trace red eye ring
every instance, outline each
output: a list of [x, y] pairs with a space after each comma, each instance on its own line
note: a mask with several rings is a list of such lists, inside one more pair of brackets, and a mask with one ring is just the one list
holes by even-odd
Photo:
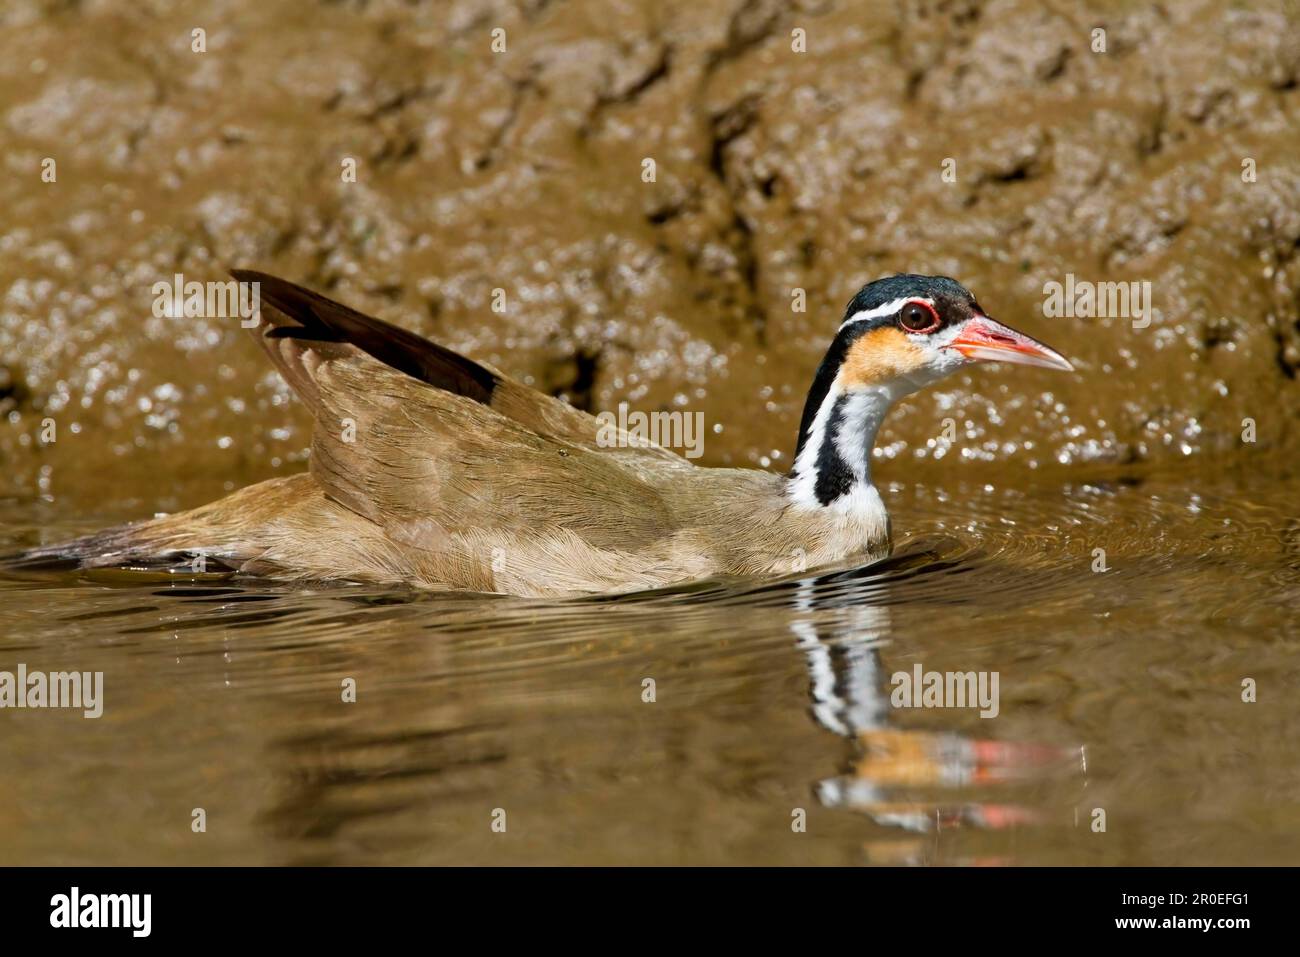
[[929, 303], [918, 300], [910, 300], [903, 305], [898, 315], [898, 322], [903, 331], [916, 334], [923, 334], [935, 332], [940, 327], [940, 320], [936, 310]]

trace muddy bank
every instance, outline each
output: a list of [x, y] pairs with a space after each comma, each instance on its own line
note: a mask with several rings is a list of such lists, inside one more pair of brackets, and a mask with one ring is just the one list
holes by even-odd
[[[477, 356], [596, 411], [618, 405], [702, 411], [710, 430], [701, 462], [788, 465], [805, 388], [848, 299], [862, 282], [899, 270], [956, 275], [997, 316], [1047, 340], [1077, 362], [1075, 377], [1021, 369], [982, 370], [906, 402], [880, 434], [890, 476], [929, 462], [1095, 469], [1098, 462], [1254, 467], [1295, 457], [1300, 346], [1300, 13], [1294, 4], [1098, 4], [1093, 11], [1034, 3], [632, 2], [202, 4], [14, 1], [0, 13], [0, 405], [1, 493], [158, 498], [179, 478], [219, 488], [302, 467], [307, 419], [233, 320], [154, 317], [152, 285], [177, 273], [204, 282], [239, 264], [285, 275]], [[1068, 279], [1150, 283], [1151, 319], [1044, 317], [1044, 287]], [[936, 442], [948, 417], [958, 425], [955, 443]], [[793, 289], [806, 290], [806, 312], [793, 310]], [[1245, 418], [1254, 421], [1256, 442], [1242, 442]]]

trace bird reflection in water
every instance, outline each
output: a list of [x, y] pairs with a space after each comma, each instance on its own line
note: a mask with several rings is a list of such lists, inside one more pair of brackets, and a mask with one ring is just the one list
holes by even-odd
[[[976, 738], [955, 732], [903, 728], [891, 723], [890, 672], [882, 665], [881, 650], [892, 642], [890, 608], [885, 604], [864, 604], [861, 586], [846, 589], [838, 586], [867, 572], [861, 569], [800, 580], [795, 586], [794, 606], [805, 613], [790, 623], [799, 647], [805, 655], [810, 676], [811, 715], [823, 728], [853, 741], [854, 755], [846, 773], [818, 782], [815, 793], [824, 806], [862, 812], [882, 826], [904, 831], [913, 836], [872, 839], [864, 847], [871, 864], [925, 864], [941, 832], [961, 829], [998, 831], [1070, 821], [1073, 809], [1064, 806], [1058, 816], [1001, 797], [1008, 787], [1078, 775], [1078, 787], [1087, 787], [1084, 748]], [[1002, 857], [979, 857], [959, 861], [970, 865], [1011, 863]], [[870, 568], [872, 578], [894, 562], [893, 558]]]

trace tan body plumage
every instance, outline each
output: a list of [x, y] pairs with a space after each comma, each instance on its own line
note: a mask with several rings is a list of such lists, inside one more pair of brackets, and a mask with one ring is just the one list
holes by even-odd
[[895, 301], [857, 312], [862, 328], [838, 337], [809, 398], [795, 471], [789, 476], [749, 469], [699, 468], [673, 453], [622, 434], [610, 448], [608, 424], [557, 399], [535, 392], [494, 369], [285, 281], [261, 274], [237, 272], [239, 280], [260, 283], [262, 321], [253, 335], [315, 417], [309, 473], [262, 482], [198, 509], [122, 527], [31, 554], [73, 556], [84, 566], [128, 565], [197, 555], [239, 572], [295, 580], [345, 580], [539, 596], [647, 589], [708, 577], [783, 574], [889, 550], [889, 519], [869, 476], [868, 460], [875, 429], [893, 399], [948, 371], [957, 358], [944, 355], [940, 364], [908, 330], [878, 326], [877, 313], [897, 308]]
[[875, 523], [797, 508], [782, 495], [783, 476], [756, 470], [700, 468], [671, 452], [626, 436], [613, 448], [597, 444], [602, 421], [557, 399], [539, 393], [480, 363], [496, 380], [488, 403], [437, 387], [390, 367], [352, 344], [271, 337], [272, 329], [297, 325], [276, 305], [270, 277], [261, 277], [263, 323], [252, 333], [315, 417], [310, 473], [264, 481], [200, 508], [118, 529], [97, 538], [93, 565], [122, 565], [147, 556], [202, 554], [214, 563], [275, 578], [353, 580], [540, 596], [650, 588], [711, 576], [785, 573], [885, 545], [884, 511]]

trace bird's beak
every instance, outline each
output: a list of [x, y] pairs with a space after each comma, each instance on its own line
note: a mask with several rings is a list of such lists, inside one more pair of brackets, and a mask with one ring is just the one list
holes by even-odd
[[955, 349], [968, 359], [1012, 363], [1069, 371], [1074, 371], [1070, 362], [1050, 347], [986, 316], [976, 315], [963, 325], [957, 335], [946, 347]]

